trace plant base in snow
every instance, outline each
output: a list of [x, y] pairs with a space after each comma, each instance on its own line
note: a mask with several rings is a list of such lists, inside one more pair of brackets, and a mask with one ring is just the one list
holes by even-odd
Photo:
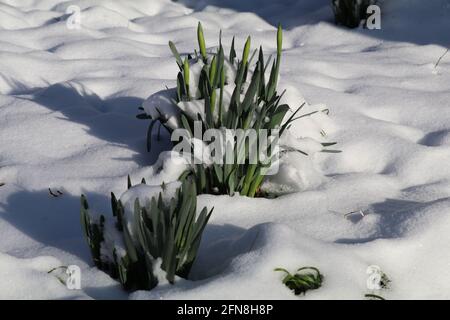
[[[186, 278], [196, 257], [202, 234], [212, 212], [204, 208], [197, 217], [197, 193], [195, 184], [190, 180], [186, 180], [175, 190], [173, 195], [167, 190], [168, 186], [154, 187], [146, 186], [144, 182], [139, 186], [132, 187], [129, 179], [129, 189], [124, 195], [127, 199], [131, 199], [132, 203], [124, 203], [112, 193], [111, 198], [112, 212], [117, 222], [113, 223], [103, 215], [94, 218], [84, 194], [81, 198], [81, 220], [84, 231], [95, 265], [119, 280], [126, 289], [139, 289], [150, 290], [158, 284], [158, 274], [163, 271], [168, 282], [173, 284], [176, 276]], [[138, 197], [147, 190], [152, 192], [144, 201]], [[154, 192], [156, 187], [159, 192]]]
[[[294, 291], [295, 295], [305, 294], [307, 290], [312, 290], [320, 288], [323, 280], [323, 276], [317, 268], [313, 267], [303, 267], [299, 268], [295, 274], [291, 274], [290, 272], [285, 269], [281, 268], [276, 268], [275, 271], [280, 271], [286, 274], [282, 281], [288, 288]], [[314, 271], [313, 272], [303, 273], [299, 273], [297, 272], [308, 270]]]

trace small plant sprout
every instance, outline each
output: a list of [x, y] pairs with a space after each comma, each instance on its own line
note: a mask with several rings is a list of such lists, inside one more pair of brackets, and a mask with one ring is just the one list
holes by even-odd
[[177, 63], [180, 69], [183, 64], [181, 57], [176, 48], [176, 47], [172, 41], [169, 41], [169, 48], [171, 49], [172, 53], [175, 58]]
[[278, 82], [278, 78], [281, 61], [282, 43], [282, 29], [281, 25], [278, 25], [277, 34], [277, 57], [275, 61], [273, 62], [272, 69], [270, 75], [269, 81], [267, 87], [267, 98], [268, 100], [272, 99], [276, 91], [276, 87]]
[[207, 59], [206, 47], [204, 34], [202, 26], [200, 22], [198, 24], [197, 33], [199, 48], [201, 56], [202, 57], [204, 62], [206, 63]]
[[243, 67], [243, 70], [247, 69], [249, 56], [250, 52], [251, 42], [251, 38], [249, 35], [248, 37], [245, 44], [244, 48], [241, 62]]
[[[306, 294], [306, 291], [311, 290], [317, 289], [321, 287], [323, 280], [323, 276], [317, 268], [313, 267], [303, 267], [299, 268], [295, 274], [291, 274], [290, 272], [283, 268], [276, 268], [275, 271], [279, 271], [285, 273], [285, 275], [282, 281], [290, 290], [294, 291], [295, 295]], [[302, 271], [306, 271], [308, 270], [313, 272], [300, 272]]]
[[183, 64], [183, 71], [185, 87], [185, 90], [188, 100], [190, 100], [190, 91], [189, 86], [190, 76], [189, 63], [187, 57], [186, 57]]

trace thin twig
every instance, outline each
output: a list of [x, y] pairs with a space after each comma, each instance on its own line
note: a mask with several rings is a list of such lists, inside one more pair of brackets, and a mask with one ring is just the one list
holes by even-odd
[[364, 216], [368, 214], [363, 212], [365, 211], [361, 210], [357, 210], [359, 211], [355, 211], [347, 213], [343, 216], [346, 218], [350, 216], [350, 215], [357, 214], [357, 213], [361, 215], [362, 217], [366, 217]]
[[50, 195], [56, 198], [57, 197], [61, 196], [62, 195], [64, 194], [59, 190], [56, 190], [56, 193], [51, 190], [51, 188], [48, 188], [49, 192]]
[[66, 266], [60, 266], [53, 268], [47, 272], [49, 274], [55, 271], [55, 270], [62, 269], [66, 270], [69, 268]]
[[436, 69], [442, 60], [447, 54], [450, 50], [448, 47], [446, 50], [440, 57], [437, 61], [434, 67], [434, 69]]

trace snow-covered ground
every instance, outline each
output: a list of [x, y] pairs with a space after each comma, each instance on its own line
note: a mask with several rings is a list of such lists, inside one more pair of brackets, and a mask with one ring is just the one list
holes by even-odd
[[[46, 0], [0, 0], [0, 184], [0, 229], [0, 298], [61, 298], [212, 299], [216, 298], [279, 299], [299, 299], [281, 284], [281, 274], [272, 271], [276, 266], [291, 269], [311, 265], [318, 267], [325, 276], [324, 285], [300, 299], [363, 299], [366, 292], [367, 266], [379, 265], [392, 281], [391, 289], [379, 293], [387, 299], [450, 298], [450, 54], [444, 57], [438, 67], [433, 66], [450, 44], [450, 0], [385, 0], [382, 15], [382, 30], [350, 30], [334, 26], [329, 0], [225, 0], [178, 0], [82, 0], [68, 1]], [[215, 207], [191, 275], [196, 281], [179, 281], [174, 286], [162, 285], [149, 292], [125, 293], [119, 284], [94, 267], [79, 222], [80, 194], [84, 192], [96, 207], [110, 213], [109, 192], [120, 194], [125, 190], [128, 173], [136, 183], [144, 176], [151, 185], [174, 179], [170, 166], [156, 175], [151, 166], [164, 146], [155, 146], [151, 155], [145, 149], [146, 121], [136, 119], [137, 109], [150, 94], [175, 85], [177, 66], [166, 43], [171, 39], [181, 52], [191, 52], [196, 46], [196, 27], [199, 20], [203, 23], [208, 45], [216, 45], [220, 28], [223, 32], [223, 44], [228, 45], [235, 34], [239, 50], [250, 33], [254, 47], [262, 43], [266, 52], [274, 53], [276, 24], [281, 21], [285, 29], [280, 86], [288, 89], [287, 98], [293, 107], [305, 100], [311, 105], [324, 104], [331, 110], [329, 118], [313, 118], [296, 125], [294, 130], [298, 136], [317, 128], [326, 132], [328, 141], [337, 141], [341, 154], [317, 154], [313, 159], [315, 174], [300, 154], [297, 159], [300, 169], [290, 179], [298, 182], [303, 190], [271, 200], [205, 195], [199, 197], [200, 204]], [[81, 266], [82, 290], [67, 290], [49, 270], [69, 263]], [[66, 8], [72, 5], [81, 7], [81, 29], [68, 30]], [[64, 193], [58, 197], [51, 196], [47, 188]], [[344, 215], [362, 209], [365, 215]]]

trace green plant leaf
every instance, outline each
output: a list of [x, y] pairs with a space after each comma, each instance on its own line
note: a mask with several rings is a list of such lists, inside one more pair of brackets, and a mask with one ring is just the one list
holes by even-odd
[[206, 47], [203, 29], [201, 24], [200, 22], [198, 23], [197, 34], [199, 47], [201, 56], [206, 63], [207, 60]]
[[169, 41], [169, 46], [172, 53], [173, 54], [180, 69], [181, 71], [183, 64], [183, 63], [179, 53], [178, 54], [178, 49], [177, 51], [176, 47], [172, 41]]

